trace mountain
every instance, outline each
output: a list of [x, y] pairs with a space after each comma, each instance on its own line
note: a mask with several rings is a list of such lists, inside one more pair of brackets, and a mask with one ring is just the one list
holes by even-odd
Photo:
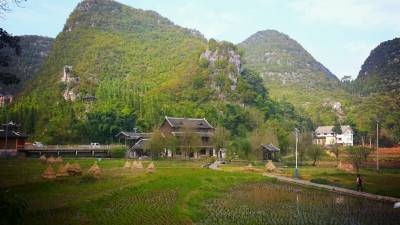
[[22, 91], [23, 86], [27, 84], [35, 72], [38, 71], [47, 58], [50, 52], [53, 41], [53, 38], [33, 35], [25, 35], [23, 36], [18, 36], [20, 40], [19, 44], [21, 48], [21, 55], [17, 56], [14, 51], [8, 48], [1, 49], [2, 52], [10, 57], [10, 66], [3, 68], [6, 72], [17, 75], [21, 80], [19, 84], [6, 86], [0, 82], [0, 92], [3, 94], [10, 94], [14, 95]]
[[363, 82], [370, 87], [370, 91], [373, 92], [391, 91], [392, 90], [400, 89], [400, 38], [397, 38], [383, 42], [374, 49], [373, 49], [368, 57], [362, 66], [358, 76], [355, 82]]
[[[109, 143], [115, 142], [113, 137], [122, 130], [131, 132], [135, 127], [144, 132], [150, 132], [162, 122], [165, 116], [178, 117], [206, 118], [211, 124], [225, 127], [230, 130], [232, 135], [245, 136], [267, 120], [286, 124], [275, 129], [281, 137], [280, 145], [283, 149], [287, 148], [287, 132], [299, 123], [312, 130], [311, 120], [301, 112], [295, 111], [293, 105], [287, 102], [279, 102], [272, 100], [259, 75], [250, 69], [242, 69], [245, 65], [242, 61], [243, 51], [228, 41], [218, 42], [213, 39], [207, 41], [199, 31], [180, 27], [156, 12], [137, 9], [110, 0], [86, 0], [79, 3], [71, 14], [62, 30], [54, 40], [51, 52], [43, 65], [34, 76], [23, 92], [16, 97], [11, 106], [0, 110], [0, 120], [5, 121], [7, 113], [13, 121], [23, 124], [21, 131], [31, 135], [30, 139], [49, 144], [76, 143], [88, 143], [92, 142]], [[81, 98], [87, 95], [93, 95], [98, 99], [90, 102]]]

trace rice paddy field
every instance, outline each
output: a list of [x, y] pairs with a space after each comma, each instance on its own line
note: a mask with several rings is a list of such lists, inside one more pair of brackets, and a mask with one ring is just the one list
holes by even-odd
[[[98, 163], [103, 176], [99, 181], [85, 174], [94, 163], [94, 159], [78, 161], [82, 168], [83, 176], [78, 176], [44, 180], [40, 175], [50, 166], [37, 164], [37, 159], [0, 159], [0, 192], [4, 195], [21, 197], [28, 203], [29, 209], [22, 217], [20, 224], [184, 224], [376, 224], [399, 224], [400, 210], [394, 211], [392, 203], [381, 202], [338, 195], [326, 191], [279, 182], [275, 179], [262, 176], [257, 172], [249, 173], [217, 171], [201, 168], [211, 160], [181, 159], [174, 159], [154, 161], [156, 174], [146, 174], [144, 170], [123, 169], [126, 160], [103, 160]], [[74, 163], [76, 159], [64, 159], [64, 163]], [[11, 222], [0, 219], [0, 224], [15, 224]], [[142, 162], [144, 169], [152, 162]], [[52, 165], [53, 170], [57, 171], [59, 165]]]

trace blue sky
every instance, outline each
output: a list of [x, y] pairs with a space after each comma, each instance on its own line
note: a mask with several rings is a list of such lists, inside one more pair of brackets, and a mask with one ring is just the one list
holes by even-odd
[[[377, 1], [365, 0], [336, 0], [332, 1], [322, 0], [249, 0], [245, 1], [225, 0], [180, 1], [170, 0], [138, 0], [134, 1], [124, 0], [119, 0], [121, 3], [146, 10], [153, 10], [166, 17], [178, 25], [199, 30], [207, 38], [214, 38], [218, 40], [225, 40], [238, 44], [256, 32], [262, 30], [275, 29], [288, 35], [299, 43], [319, 61], [340, 78], [347, 74], [356, 79], [361, 66], [371, 51], [380, 43], [400, 36], [400, 0], [381, 0]], [[10, 3], [13, 12], [6, 14], [6, 20], [0, 19], [0, 27], [15, 35], [38, 35], [54, 37], [61, 31], [69, 15], [80, 1], [76, 0], [28, 0], [21, 4], [22, 8]]]

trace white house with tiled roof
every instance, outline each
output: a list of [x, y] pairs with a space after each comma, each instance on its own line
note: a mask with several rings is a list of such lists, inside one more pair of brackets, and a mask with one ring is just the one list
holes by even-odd
[[316, 144], [323, 145], [328, 145], [341, 144], [347, 146], [353, 146], [353, 138], [354, 132], [349, 125], [343, 125], [345, 126], [341, 126], [342, 134], [338, 134], [335, 141], [335, 133], [331, 130], [335, 127], [333, 126], [321, 126], [317, 128], [315, 132], [316, 134]]

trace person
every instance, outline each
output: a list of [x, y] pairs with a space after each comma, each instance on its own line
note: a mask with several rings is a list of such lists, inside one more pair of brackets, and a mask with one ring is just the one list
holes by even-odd
[[362, 184], [363, 179], [361, 178], [360, 174], [358, 174], [357, 179], [358, 192], [359, 190], [360, 192], [360, 187], [361, 189], [361, 193], [363, 193]]

